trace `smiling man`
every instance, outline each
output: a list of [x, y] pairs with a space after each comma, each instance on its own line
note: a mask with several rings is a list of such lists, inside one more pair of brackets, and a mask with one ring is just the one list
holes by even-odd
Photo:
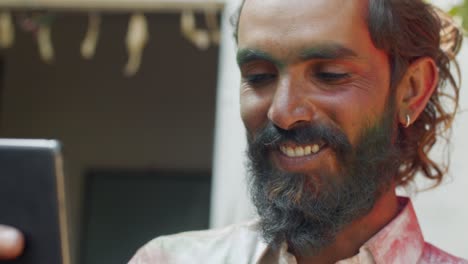
[[[236, 30], [238, 49], [237, 59], [242, 76], [240, 88], [241, 115], [247, 131], [251, 196], [259, 214], [259, 220], [218, 230], [186, 233], [155, 239], [140, 250], [129, 263], [467, 263], [424, 241], [411, 203], [408, 199], [396, 196], [395, 187], [410, 183], [417, 172], [438, 183], [443, 179], [443, 168], [428, 157], [428, 153], [443, 130], [449, 127], [457, 108], [459, 87], [450, 72], [450, 63], [459, 48], [461, 36], [444, 14], [419, 0], [246, 0], [241, 7]], [[451, 108], [442, 103], [444, 94], [451, 94]]]

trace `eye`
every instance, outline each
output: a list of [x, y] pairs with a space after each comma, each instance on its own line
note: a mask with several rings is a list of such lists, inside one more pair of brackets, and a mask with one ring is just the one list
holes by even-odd
[[272, 80], [276, 77], [276, 74], [266, 73], [262, 73], [264, 74], [251, 74], [244, 77], [244, 80], [250, 84], [253, 85], [257, 85], [264, 84]]
[[277, 69], [273, 63], [269, 61], [265, 60], [257, 60], [245, 64], [240, 67], [242, 77], [242, 81], [247, 85], [253, 86], [257, 87], [269, 84], [271, 82], [276, 79], [278, 73]]
[[344, 65], [335, 62], [331, 63], [321, 63], [316, 65], [313, 69], [313, 77], [320, 82], [333, 85], [338, 84], [342, 84], [350, 80], [352, 76], [349, 69]]
[[322, 81], [329, 83], [332, 83], [344, 81], [350, 78], [351, 74], [347, 73], [343, 73], [327, 72], [319, 72], [315, 74], [315, 77]]

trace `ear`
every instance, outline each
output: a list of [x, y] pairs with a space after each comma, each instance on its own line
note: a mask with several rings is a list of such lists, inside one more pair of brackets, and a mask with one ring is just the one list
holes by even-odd
[[399, 118], [399, 122], [406, 127], [410, 126], [419, 116], [425, 108], [437, 85], [439, 76], [437, 67], [433, 59], [425, 57], [417, 60], [412, 63], [407, 70], [402, 80], [397, 88], [396, 94], [397, 106]]

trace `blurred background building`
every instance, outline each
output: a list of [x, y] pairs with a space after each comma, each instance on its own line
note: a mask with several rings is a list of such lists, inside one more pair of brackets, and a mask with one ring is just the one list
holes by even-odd
[[[229, 18], [237, 10], [240, 0], [122, 0], [116, 1], [94, 0], [0, 0], [0, 137], [29, 138], [56, 138], [62, 142], [65, 160], [69, 223], [71, 234], [72, 256], [74, 263], [125, 263], [141, 245], [156, 236], [189, 230], [223, 226], [253, 217], [254, 213], [246, 192], [244, 164], [245, 133], [239, 114], [238, 90], [239, 74], [235, 61], [235, 50]], [[439, 188], [414, 195], [416, 207], [426, 239], [460, 256], [468, 258], [467, 236], [468, 208], [466, 189], [468, 185], [466, 154], [468, 127], [466, 112], [461, 112], [454, 126], [451, 170], [446, 182]], [[461, 110], [468, 109], [467, 86], [461, 90]], [[465, 44], [460, 56], [462, 73], [468, 73], [463, 58], [468, 56]]]

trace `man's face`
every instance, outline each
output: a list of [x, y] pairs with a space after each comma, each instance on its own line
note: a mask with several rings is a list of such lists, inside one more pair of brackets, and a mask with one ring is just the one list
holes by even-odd
[[[267, 1], [247, 0], [241, 12], [238, 31], [238, 61], [242, 75], [241, 94], [241, 114], [249, 137], [249, 154], [252, 164], [254, 199], [260, 214], [272, 214], [267, 217], [272, 225], [265, 224], [262, 228], [275, 232], [282, 228], [287, 231], [287, 222], [294, 218], [290, 225], [312, 228], [303, 222], [312, 221], [312, 226], [328, 229], [338, 228], [372, 206], [373, 200], [365, 196], [372, 196], [377, 190], [377, 171], [386, 167], [380, 163], [389, 161], [394, 113], [390, 90], [390, 73], [387, 55], [373, 46], [365, 19], [367, 1], [331, 0], [273, 0]], [[351, 206], [344, 207], [342, 197], [354, 198], [361, 188], [367, 188], [367, 181], [371, 187], [356, 202], [361, 207], [353, 211]], [[322, 233], [318, 230], [310, 236], [327, 237], [336, 230]], [[286, 223], [281, 227], [273, 226], [275, 221]], [[317, 247], [330, 241], [317, 241]], [[366, 160], [375, 157], [375, 161], [371, 163]], [[291, 237], [283, 238], [288, 240], [295, 239]], [[381, 150], [389, 147], [388, 152]], [[394, 169], [394, 163], [388, 166]], [[298, 237], [298, 242], [305, 237]]]
[[[271, 122], [280, 128], [289, 130], [302, 123], [320, 122], [339, 127], [347, 136], [354, 146], [363, 128], [373, 124], [382, 116], [389, 93], [389, 67], [386, 54], [374, 47], [370, 37], [365, 19], [366, 8], [365, 1], [333, 0], [293, 0], [289, 1], [275, 0], [265, 1], [247, 0], [241, 14], [238, 35], [239, 64], [242, 76], [242, 82], [240, 91], [241, 113], [246, 129], [253, 135]], [[278, 150], [270, 154], [278, 167], [291, 172], [308, 172], [325, 166], [335, 166], [334, 155], [326, 149], [308, 157], [289, 158]], [[301, 151], [299, 147], [291, 144], [284, 147]]]

